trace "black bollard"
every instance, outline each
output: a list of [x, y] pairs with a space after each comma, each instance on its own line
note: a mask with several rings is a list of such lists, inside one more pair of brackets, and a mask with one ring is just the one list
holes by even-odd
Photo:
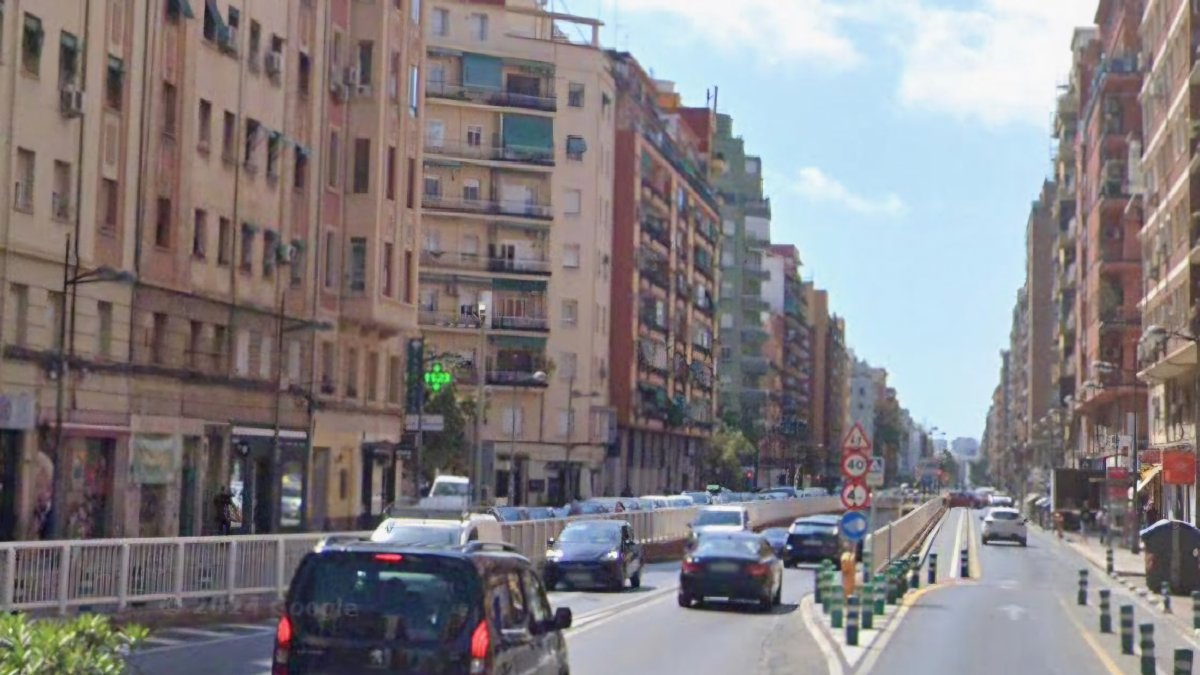
[[1141, 659], [1140, 657], [1141, 675], [1156, 675], [1156, 666], [1154, 636], [1154, 623], [1144, 623], [1139, 626]]
[[1193, 661], [1194, 655], [1192, 649], [1175, 649], [1174, 654], [1174, 660], [1173, 675], [1192, 675]]
[[1112, 633], [1112, 622], [1110, 602], [1111, 591], [1107, 589], [1101, 589], [1099, 592], [1099, 608], [1100, 610], [1099, 623], [1101, 633]]
[[1122, 654], [1131, 655], [1134, 653], [1134, 605], [1121, 605], [1119, 612], [1119, 625]]
[[931, 552], [928, 556], [928, 571], [927, 582], [931, 585], [937, 583], [937, 554]]

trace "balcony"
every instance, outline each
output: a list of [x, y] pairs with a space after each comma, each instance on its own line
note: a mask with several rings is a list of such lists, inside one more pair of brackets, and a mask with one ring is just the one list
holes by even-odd
[[495, 89], [481, 86], [435, 81], [428, 81], [426, 85], [426, 97], [499, 107], [527, 109], [548, 112], [557, 111], [557, 101], [551, 90], [548, 97], [540, 92], [521, 91], [513, 87]]
[[534, 376], [538, 371], [544, 372], [544, 367], [530, 369], [518, 370], [493, 370], [489, 369], [486, 375], [488, 385], [516, 387], [544, 388], [548, 386], [545, 380], [539, 382]]
[[1117, 241], [1105, 241], [1098, 257], [1102, 266], [1122, 266], [1135, 265], [1140, 266], [1142, 262], [1142, 254], [1136, 239], [1127, 246], [1124, 241]]
[[459, 251], [432, 251], [426, 250], [421, 252], [421, 263], [423, 268], [432, 269], [440, 268], [488, 273], [522, 274], [526, 275], [549, 276], [552, 269], [551, 262], [544, 257], [508, 258], [482, 256], [477, 253], [467, 253]]
[[756, 325], [745, 325], [740, 328], [741, 337], [745, 340], [755, 342], [764, 342], [770, 337], [767, 331], [764, 327]]
[[427, 193], [422, 195], [422, 208], [428, 211], [440, 211], [486, 215], [502, 215], [544, 220], [553, 220], [553, 205], [540, 203], [509, 200], [459, 198]]
[[771, 243], [769, 237], [764, 236], [748, 231], [744, 232], [744, 239], [746, 247], [752, 249], [765, 249], [769, 247]]
[[638, 342], [637, 359], [639, 367], [658, 375], [665, 377], [668, 371], [668, 349], [666, 344], [649, 339], [643, 338]]
[[[465, 311], [443, 310], [435, 308], [423, 308], [419, 311], [418, 318], [419, 324], [423, 326], [452, 329], [463, 329], [478, 330], [480, 326], [478, 317]], [[532, 316], [512, 316], [498, 315], [488, 318], [489, 330], [537, 332], [549, 332], [549, 321], [546, 317]]]
[[1127, 200], [1130, 196], [1130, 187], [1128, 181], [1110, 179], [1101, 184], [1098, 197], [1102, 200]]
[[697, 245], [694, 248], [695, 263], [694, 261], [695, 269], [702, 275], [711, 280], [713, 277], [713, 266], [711, 256], [708, 250]]
[[694, 229], [701, 239], [712, 245], [716, 245], [719, 239], [719, 231], [715, 223], [701, 216]]
[[474, 144], [458, 141], [425, 138], [425, 156], [439, 156], [478, 161], [504, 162], [550, 168], [555, 165], [555, 156], [553, 147], [538, 147], [511, 145], [503, 144], [500, 140], [496, 134], [491, 145]]
[[659, 218], [652, 216], [645, 216], [641, 222], [641, 230], [645, 234], [652, 240], [661, 244], [669, 249], [671, 245], [669, 230], [665, 219]]
[[1099, 311], [1097, 317], [1102, 329], [1121, 329], [1133, 327], [1140, 328], [1142, 319], [1140, 311], [1135, 308], [1130, 308], [1118, 307]]
[[748, 375], [757, 376], [766, 375], [770, 369], [770, 361], [766, 357], [755, 355], [743, 355], [740, 359], [742, 372]]
[[760, 262], [746, 262], [742, 268], [743, 277], [750, 279], [756, 279], [762, 281], [768, 281], [770, 278], [770, 272], [762, 267]]
[[770, 311], [770, 304], [758, 294], [743, 294], [741, 297], [741, 303], [744, 311]]
[[648, 194], [651, 198], [647, 200], [649, 204], [655, 206], [664, 212], [670, 213], [670, 202], [669, 187], [666, 180], [656, 179], [653, 176], [644, 174], [641, 181], [643, 189], [643, 195]]
[[498, 315], [490, 317], [490, 325], [492, 330], [505, 330], [535, 332], [550, 332], [549, 319], [544, 316], [508, 316]]
[[667, 334], [668, 330], [666, 323], [658, 318], [656, 310], [652, 308], [648, 309], [644, 308], [639, 312], [639, 321], [641, 325], [655, 332], [663, 334]]

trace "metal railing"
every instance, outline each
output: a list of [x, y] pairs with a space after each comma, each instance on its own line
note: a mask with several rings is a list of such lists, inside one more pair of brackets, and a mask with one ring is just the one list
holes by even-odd
[[426, 155], [438, 155], [478, 160], [515, 162], [549, 167], [554, 165], [554, 149], [550, 147], [542, 147], [505, 144], [498, 139], [493, 139], [493, 143], [486, 145], [459, 141], [427, 139], [424, 148]]
[[431, 268], [446, 268], [481, 271], [522, 274], [546, 275], [551, 273], [551, 264], [545, 256], [530, 258], [508, 258], [492, 257], [484, 254], [455, 251], [436, 251], [426, 250], [421, 252], [421, 265]]
[[422, 207], [426, 209], [464, 212], [484, 214], [493, 214], [542, 219], [551, 219], [553, 215], [552, 206], [548, 204], [518, 200], [505, 200], [477, 198], [465, 198], [451, 197], [437, 194], [423, 193], [422, 198]]

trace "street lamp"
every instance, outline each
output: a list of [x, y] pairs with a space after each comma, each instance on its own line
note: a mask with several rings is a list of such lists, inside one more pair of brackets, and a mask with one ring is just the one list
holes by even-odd
[[[508, 504], [514, 507], [516, 492], [516, 464], [517, 420], [517, 397], [518, 383], [514, 380], [511, 389], [512, 396], [511, 400], [512, 404], [510, 416], [510, 438], [508, 482]], [[545, 384], [548, 374], [539, 370], [530, 375], [528, 381], [535, 384]]]
[[572, 482], [573, 474], [571, 466], [571, 455], [574, 443], [575, 419], [573, 404], [576, 397], [591, 398], [602, 396], [602, 392], [594, 391], [585, 393], [574, 389], [576, 373], [572, 371], [568, 384], [567, 427], [567, 434], [565, 447], [564, 476], [563, 487], [564, 503], [568, 503], [575, 497]]
[[137, 280], [133, 274], [104, 266], [86, 270], [80, 269], [77, 255], [74, 263], [71, 262], [72, 236], [68, 233], [64, 244], [63, 273], [57, 309], [58, 321], [53, 369], [56, 391], [55, 413], [54, 468], [54, 486], [51, 502], [51, 532], [53, 537], [62, 539], [67, 521], [65, 503], [68, 488], [66, 459], [63, 455], [65, 392], [65, 381], [69, 371], [69, 362], [74, 356], [75, 316], [73, 310], [69, 317], [70, 332], [68, 341], [68, 291], [76, 292], [79, 285], [104, 282], [131, 283]]

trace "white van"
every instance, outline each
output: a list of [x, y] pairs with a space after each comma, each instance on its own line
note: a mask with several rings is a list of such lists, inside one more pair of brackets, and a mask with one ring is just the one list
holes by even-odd
[[441, 475], [436, 477], [427, 497], [422, 498], [419, 502], [420, 508], [435, 509], [456, 509], [464, 512], [470, 506], [471, 490], [469, 479], [463, 476]]

